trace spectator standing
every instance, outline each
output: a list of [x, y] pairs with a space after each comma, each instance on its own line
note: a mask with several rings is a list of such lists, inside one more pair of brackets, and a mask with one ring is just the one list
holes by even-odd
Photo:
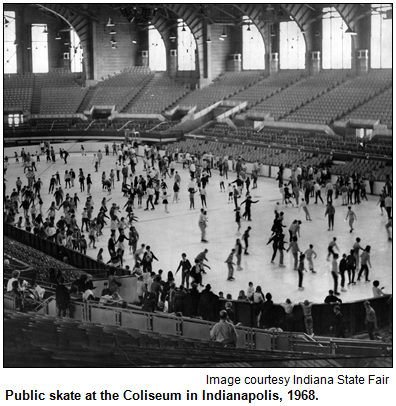
[[313, 329], [313, 328], [312, 307], [313, 303], [308, 301], [307, 299], [303, 302], [298, 303], [300, 304], [303, 310], [304, 318], [304, 322], [307, 334], [311, 336], [312, 337], [314, 336]]
[[58, 277], [58, 284], [56, 288], [55, 294], [56, 302], [57, 316], [60, 317], [66, 317], [66, 313], [70, 305], [70, 296], [68, 288], [64, 285], [65, 280], [63, 276]]
[[377, 320], [376, 313], [372, 307], [371, 306], [369, 301], [365, 301], [364, 303], [365, 311], [366, 311], [365, 322], [370, 340], [374, 340], [374, 330], [377, 329]]
[[345, 333], [344, 318], [341, 312], [340, 307], [341, 306], [336, 305], [333, 310], [335, 314], [335, 323], [334, 321], [335, 336], [341, 338], [345, 338]]
[[286, 299], [285, 303], [280, 303], [281, 307], [285, 310], [285, 330], [288, 331], [293, 331], [294, 322], [293, 311], [295, 304], [291, 302], [291, 300], [290, 299]]

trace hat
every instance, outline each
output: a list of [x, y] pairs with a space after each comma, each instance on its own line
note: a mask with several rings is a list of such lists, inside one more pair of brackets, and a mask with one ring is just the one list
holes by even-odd
[[205, 288], [207, 289], [211, 289], [211, 285], [209, 284], [207, 284]]

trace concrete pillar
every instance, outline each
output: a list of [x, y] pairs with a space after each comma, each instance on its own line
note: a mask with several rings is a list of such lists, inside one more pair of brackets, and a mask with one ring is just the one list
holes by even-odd
[[270, 64], [270, 74], [273, 74], [278, 73], [279, 69], [279, 63], [278, 52], [273, 52], [271, 53]]
[[316, 74], [320, 73], [321, 69], [321, 52], [319, 51], [313, 51], [312, 53], [311, 51], [310, 66], [310, 70], [312, 75], [316, 75]]
[[147, 50], [143, 50], [142, 52], [141, 50], [138, 60], [138, 66], [143, 66], [148, 67], [149, 65], [149, 51]]
[[362, 49], [357, 51], [357, 62], [356, 66], [357, 70], [357, 75], [363, 75], [367, 73], [368, 73], [369, 67], [369, 51], [366, 49]]
[[63, 54], [63, 68], [67, 70], [70, 70], [70, 52], [67, 52]]
[[240, 72], [242, 69], [242, 58], [240, 53], [236, 53], [238, 54], [230, 54], [227, 61], [227, 71], [232, 72]]
[[169, 59], [169, 76], [172, 77], [176, 77], [177, 73], [177, 49], [172, 49], [170, 50]]

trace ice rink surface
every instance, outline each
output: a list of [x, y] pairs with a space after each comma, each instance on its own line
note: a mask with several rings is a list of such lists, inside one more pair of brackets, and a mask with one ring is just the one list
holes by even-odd
[[[134, 212], [138, 219], [135, 225], [140, 236], [138, 246], [143, 243], [149, 245], [159, 260], [152, 263], [154, 272], [162, 268], [165, 279], [168, 271], [175, 271], [184, 252], [192, 264], [195, 257], [206, 248], [210, 269], [203, 277], [203, 284], [211, 284], [213, 292], [230, 293], [235, 300], [240, 290], [246, 291], [249, 281], [261, 286], [264, 293], [271, 292], [275, 304], [290, 298], [293, 302], [308, 299], [318, 303], [322, 302], [334, 284], [330, 271], [330, 263], [326, 260], [328, 243], [336, 236], [340, 257], [344, 253], [348, 254], [357, 237], [361, 238], [361, 246], [371, 245], [371, 257], [370, 282], [362, 280], [354, 285], [346, 285], [347, 292], [341, 292], [341, 301], [350, 301], [372, 297], [372, 281], [379, 280], [386, 293], [391, 293], [392, 283], [392, 241], [388, 241], [388, 236], [385, 227], [387, 216], [381, 214], [377, 196], [368, 196], [368, 201], [352, 207], [356, 215], [355, 229], [351, 234], [345, 219], [347, 208], [341, 205], [340, 197], [333, 202], [336, 210], [334, 231], [329, 231], [325, 214], [326, 204], [313, 204], [313, 199], [308, 206], [312, 221], [306, 221], [304, 211], [276, 203], [281, 201], [277, 180], [259, 177], [257, 189], [251, 190], [252, 199], [260, 201], [252, 206], [252, 222], [242, 220], [241, 232], [251, 225], [249, 255], [243, 255], [241, 265], [243, 269], [234, 273], [235, 281], [227, 281], [228, 270], [225, 261], [235, 245], [237, 228], [233, 203], [228, 203], [228, 194], [220, 191], [218, 170], [213, 170], [207, 189], [208, 218], [207, 237], [208, 243], [202, 243], [198, 221], [201, 205], [199, 194], [195, 193], [195, 210], [190, 210], [188, 193], [189, 171], [178, 164], [176, 169], [182, 177], [179, 203], [172, 203], [173, 195], [169, 199], [168, 214], [161, 202], [154, 210], [137, 209], [137, 199]], [[80, 226], [82, 209], [88, 192], [80, 192], [78, 181], [72, 189], [64, 189], [64, 172], [73, 168], [77, 175], [80, 167], [86, 176], [91, 173], [93, 183], [91, 192], [94, 202], [94, 218], [98, 212], [103, 197], [112, 198], [107, 207], [114, 202], [123, 207], [126, 201], [121, 192], [121, 181], [116, 183], [111, 196], [102, 191], [101, 180], [103, 170], [108, 175], [111, 169], [115, 169], [115, 156], [104, 156], [98, 172], [94, 171], [93, 152], [83, 156], [79, 153], [72, 153], [68, 159], [68, 164], [64, 164], [57, 153], [56, 163], [46, 163], [44, 155], [37, 164], [36, 178], [41, 178], [43, 184], [42, 193], [44, 214], [54, 199], [48, 192], [50, 176], [59, 171], [64, 191], [72, 196], [77, 193], [80, 200], [76, 216]], [[285, 241], [289, 241], [288, 228], [294, 219], [302, 220], [300, 236], [298, 243], [303, 253], [312, 243], [318, 256], [314, 262], [317, 273], [304, 273], [304, 291], [298, 290], [298, 273], [294, 271], [292, 253], [285, 253], [284, 268], [278, 267], [279, 257], [271, 265], [272, 244], [266, 245], [270, 237], [275, 210], [284, 211]], [[11, 157], [6, 176], [7, 184], [7, 194], [10, 194], [18, 176], [27, 184], [22, 164], [17, 164]], [[86, 254], [95, 258], [100, 247], [104, 248], [105, 263], [109, 258], [107, 243], [110, 233], [110, 221], [106, 219], [108, 223], [96, 245], [97, 249], [88, 249]], [[133, 268], [133, 256], [126, 251], [123, 263]], [[140, 157], [136, 175], [145, 175]], [[236, 174], [230, 171], [224, 185], [236, 179]], [[165, 182], [173, 194], [173, 179], [166, 177]], [[180, 271], [176, 276], [176, 283], [181, 284]], [[63, 213], [62, 209], [56, 213], [56, 222]], [[144, 208], [146, 201], [144, 197], [143, 202]], [[322, 196], [325, 201], [323, 189]]]

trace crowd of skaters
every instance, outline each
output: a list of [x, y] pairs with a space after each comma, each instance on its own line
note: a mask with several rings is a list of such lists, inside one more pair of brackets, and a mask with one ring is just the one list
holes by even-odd
[[[87, 186], [87, 195], [82, 212], [81, 228], [76, 218], [76, 211], [80, 201], [77, 192], [72, 196], [62, 189], [59, 171], [51, 176], [48, 193], [53, 194], [55, 200], [44, 214], [41, 196], [43, 185], [40, 179], [35, 180], [34, 156], [38, 162], [41, 154], [31, 155], [22, 149], [21, 156], [28, 183], [25, 187], [19, 177], [11, 196], [6, 195], [5, 203], [6, 221], [37, 235], [54, 241], [59, 245], [86, 253], [88, 248], [96, 249], [95, 243], [102, 234], [103, 227], [110, 223], [111, 234], [107, 244], [110, 257], [108, 264], [114, 267], [123, 267], [127, 240], [130, 253], [134, 256], [135, 264], [131, 272], [139, 277], [140, 282], [145, 274], [151, 275], [149, 280], [155, 281], [158, 275], [153, 275], [151, 265], [153, 260], [158, 260], [149, 247], [143, 244], [138, 248], [139, 235], [133, 222], [137, 220], [133, 212], [137, 208], [143, 208], [143, 197], [147, 198], [145, 210], [154, 210], [160, 202], [164, 204], [165, 213], [168, 213], [168, 199], [172, 196], [165, 181], [167, 176], [173, 180], [173, 203], [178, 203], [181, 179], [176, 169], [177, 153], [161, 156], [155, 147], [144, 147], [143, 165], [146, 176], [136, 175], [137, 155], [134, 147], [127, 144], [117, 145], [113, 143], [111, 155], [116, 156], [115, 168], [108, 173], [102, 172], [102, 189], [110, 196], [117, 180], [122, 182], [121, 189], [126, 202], [122, 209], [114, 202], [108, 210], [107, 204], [112, 199], [104, 197], [101, 202], [98, 214], [94, 218], [94, 205], [91, 194], [92, 180], [90, 174], [85, 175], [81, 168], [76, 175], [73, 169], [66, 170], [63, 179], [66, 189], [74, 188], [76, 180], [80, 185], [80, 192], [84, 192]], [[283, 169], [281, 165], [277, 179], [282, 197], [280, 204], [295, 204], [304, 210], [307, 221], [312, 221], [307, 206], [311, 198], [315, 197], [315, 205], [319, 200], [324, 204], [320, 190], [325, 189], [327, 205], [325, 214], [329, 219], [329, 231], [334, 228], [334, 212], [333, 200], [342, 197], [343, 205], [360, 203], [366, 197], [365, 182], [357, 175], [352, 176], [352, 181], [340, 176], [334, 186], [330, 183], [330, 170], [299, 166], [294, 167], [288, 180], [283, 179]], [[283, 251], [291, 250], [294, 258], [294, 269], [299, 272], [299, 289], [303, 289], [303, 274], [306, 270], [304, 260], [308, 260], [310, 272], [315, 273], [313, 260], [317, 255], [312, 245], [303, 253], [298, 246], [301, 221], [296, 219], [289, 228], [290, 240], [286, 250], [283, 231], [283, 212], [275, 211], [275, 218], [269, 243], [273, 244], [272, 264], [278, 251], [280, 259], [279, 266], [283, 268]], [[237, 227], [237, 235], [241, 235], [241, 218], [251, 222], [251, 205], [258, 202], [251, 199], [249, 187], [257, 188], [257, 178], [260, 171], [260, 162], [254, 163], [251, 176], [247, 175], [245, 161], [240, 157], [232, 161], [232, 171], [236, 173], [236, 179], [228, 184], [228, 203], [234, 203]], [[199, 192], [202, 207], [198, 223], [202, 236], [201, 241], [207, 243], [205, 230], [208, 219], [206, 186], [211, 176], [212, 157], [187, 154], [183, 155], [183, 166], [188, 168], [190, 176], [188, 191], [190, 199], [190, 209], [195, 209], [194, 193]], [[354, 279], [359, 260], [359, 249], [363, 251], [361, 255], [361, 268], [358, 275], [358, 282], [363, 272], [368, 282], [371, 246], [354, 250], [348, 255], [344, 254], [338, 265], [338, 255], [333, 249], [337, 245], [330, 242], [332, 249], [332, 275], [334, 279], [334, 292], [338, 296], [338, 274], [341, 278], [341, 291], [345, 290], [345, 271], [348, 276], [350, 285], [356, 283]], [[242, 234], [243, 247], [239, 237], [225, 261], [228, 269], [227, 281], [234, 281], [234, 266], [241, 270], [241, 254], [248, 255], [248, 245], [250, 226]], [[176, 289], [189, 291], [189, 276], [195, 289], [203, 287], [202, 278], [207, 259], [204, 254], [204, 258], [197, 257], [188, 272], [182, 266], [182, 285]], [[391, 183], [389, 178], [379, 201], [381, 209], [386, 208], [389, 220], [387, 227], [390, 239], [391, 212], [388, 208], [391, 197]], [[220, 175], [220, 192], [226, 191], [224, 182], [228, 177], [228, 159], [215, 161]], [[99, 171], [103, 155], [99, 149], [92, 161], [95, 172]], [[55, 152], [52, 146], [44, 150], [48, 162], [55, 162]], [[357, 218], [349, 205], [346, 217], [349, 221], [351, 233], [353, 223]], [[59, 155], [67, 165], [68, 152], [60, 148]], [[55, 214], [62, 208], [64, 215], [55, 223]], [[103, 261], [103, 247], [97, 254], [98, 261]], [[14, 218], [23, 207], [24, 217]], [[110, 155], [110, 148], [106, 145], [104, 155]], [[245, 203], [245, 213], [241, 215], [240, 210]], [[237, 202], [247, 190], [242, 203]], [[127, 213], [123, 218], [121, 212], [124, 208]], [[88, 235], [88, 241], [83, 233], [85, 228]], [[82, 144], [81, 155], [86, 155]], [[147, 297], [141, 300], [142, 306]], [[305, 195], [300, 200], [300, 193]], [[233, 263], [236, 256], [237, 264]]]

